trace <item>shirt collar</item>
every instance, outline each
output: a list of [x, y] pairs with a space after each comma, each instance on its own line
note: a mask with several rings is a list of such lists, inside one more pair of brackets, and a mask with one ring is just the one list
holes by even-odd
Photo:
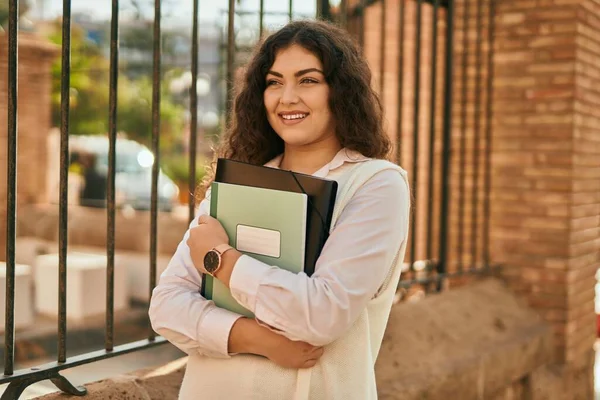
[[[340, 167], [346, 163], [355, 163], [369, 160], [369, 158], [364, 156], [360, 152], [344, 148], [339, 151], [329, 163], [325, 165], [313, 174], [313, 176], [324, 178], [332, 171]], [[278, 169], [284, 154], [280, 154], [272, 160], [266, 163], [265, 166]]]

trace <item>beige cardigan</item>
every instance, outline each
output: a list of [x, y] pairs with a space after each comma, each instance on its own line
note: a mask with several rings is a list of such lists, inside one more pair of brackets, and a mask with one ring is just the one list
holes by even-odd
[[[313, 368], [298, 370], [282, 368], [267, 359], [252, 355], [237, 355], [229, 359], [219, 359], [194, 355], [190, 356], [180, 395], [181, 400], [203, 399], [218, 400], [246, 399], [267, 400], [295, 399], [334, 400], [366, 400], [377, 399], [374, 367], [380, 348], [399, 278], [406, 248], [406, 239], [399, 247], [386, 279], [376, 296], [372, 299], [351, 328], [339, 339], [327, 346], [323, 356]], [[338, 179], [339, 187], [331, 228], [335, 227], [337, 219], [358, 189], [378, 172], [389, 169], [398, 171], [408, 185], [406, 172], [395, 164], [381, 160], [371, 160], [357, 164]]]

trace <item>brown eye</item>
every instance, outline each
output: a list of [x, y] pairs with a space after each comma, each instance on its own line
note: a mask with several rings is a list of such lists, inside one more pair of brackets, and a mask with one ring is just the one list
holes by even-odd
[[316, 79], [312, 78], [305, 78], [301, 80], [301, 83], [306, 83], [311, 84], [318, 83], [318, 81]]

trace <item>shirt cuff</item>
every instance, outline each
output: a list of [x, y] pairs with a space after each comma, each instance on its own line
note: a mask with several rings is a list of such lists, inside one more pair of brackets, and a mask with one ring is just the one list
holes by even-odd
[[273, 267], [246, 255], [242, 255], [237, 261], [233, 269], [230, 279], [229, 285], [232, 296], [238, 303], [254, 313], [256, 304], [259, 286], [264, 277]]
[[205, 315], [198, 328], [200, 333], [197, 337], [204, 338], [206, 342], [202, 347], [214, 350], [210, 355], [213, 357], [229, 358], [228, 347], [228, 343], [231, 330], [235, 322], [243, 316], [221, 308], [214, 306], [212, 310]]

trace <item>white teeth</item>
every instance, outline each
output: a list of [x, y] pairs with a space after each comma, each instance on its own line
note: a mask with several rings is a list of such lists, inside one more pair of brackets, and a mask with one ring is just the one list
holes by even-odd
[[282, 118], [288, 120], [301, 119], [306, 117], [308, 115], [306, 114], [296, 114], [292, 115], [282, 115]]

